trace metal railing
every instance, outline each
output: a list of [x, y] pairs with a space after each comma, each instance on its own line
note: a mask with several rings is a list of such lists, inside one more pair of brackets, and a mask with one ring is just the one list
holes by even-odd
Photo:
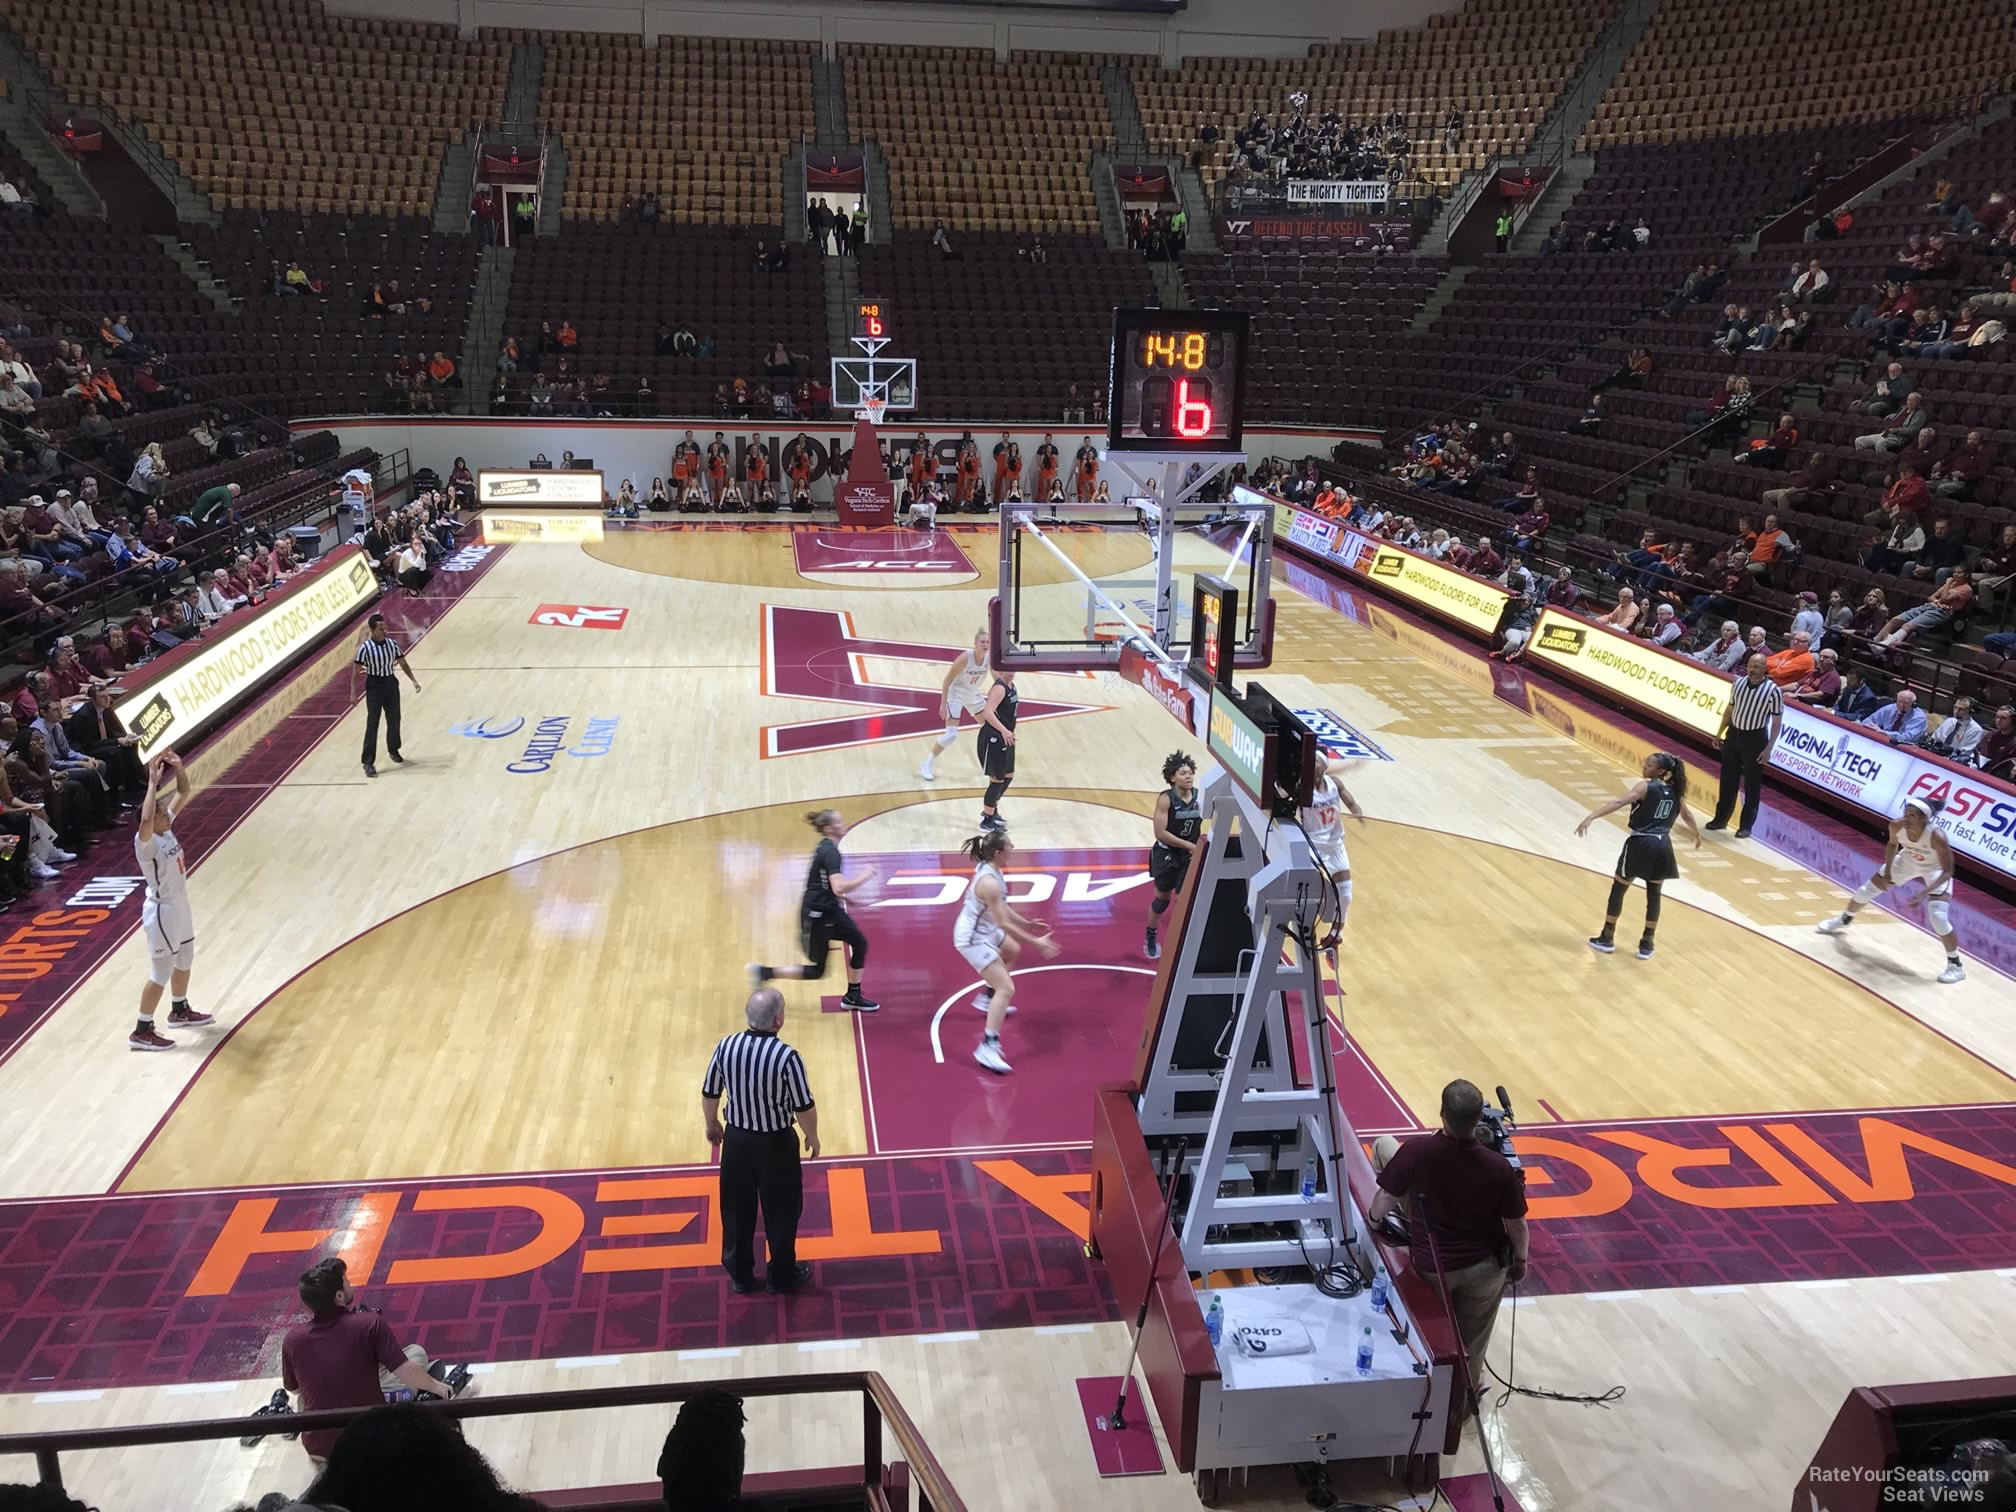
[[[918, 1495], [920, 1512], [967, 1512], [967, 1507], [884, 1378], [875, 1371], [752, 1377], [485, 1397], [462, 1397], [426, 1407], [458, 1420], [676, 1404], [708, 1387], [720, 1387], [748, 1399], [858, 1393], [862, 1408], [862, 1483], [872, 1505], [883, 1505], [890, 1483], [884, 1453], [885, 1430], [893, 1440]], [[252, 1428], [265, 1436], [344, 1427], [375, 1408], [348, 1408], [293, 1414], [0, 1436], [0, 1456], [33, 1454], [42, 1485], [62, 1488], [62, 1455], [95, 1450], [153, 1447], [168, 1444], [236, 1439]]]
[[60, 150], [65, 150], [62, 139], [63, 123], [80, 116], [96, 122], [135, 163], [170, 203], [178, 222], [210, 219], [216, 215], [210, 199], [188, 183], [178, 167], [141, 127], [122, 118], [110, 103], [92, 94], [75, 97], [54, 89], [30, 88], [23, 96], [27, 111]]

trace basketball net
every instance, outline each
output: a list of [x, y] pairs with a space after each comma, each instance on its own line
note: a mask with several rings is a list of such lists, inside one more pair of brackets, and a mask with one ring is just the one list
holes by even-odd
[[869, 397], [865, 395], [860, 398], [859, 417], [867, 420], [870, 424], [879, 428], [882, 422], [888, 403], [886, 397]]

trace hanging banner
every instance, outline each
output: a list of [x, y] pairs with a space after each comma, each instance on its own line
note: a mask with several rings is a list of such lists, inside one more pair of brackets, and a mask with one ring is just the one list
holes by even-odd
[[1384, 180], [1292, 180], [1288, 182], [1286, 198], [1289, 204], [1337, 204], [1359, 206], [1384, 206], [1389, 198], [1389, 184]]

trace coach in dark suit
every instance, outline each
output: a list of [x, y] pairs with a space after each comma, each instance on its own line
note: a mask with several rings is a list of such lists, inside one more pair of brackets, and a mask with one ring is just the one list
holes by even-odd
[[92, 691], [89, 702], [74, 713], [63, 725], [71, 748], [104, 764], [106, 776], [111, 786], [123, 794], [137, 794], [146, 788], [145, 773], [137, 753], [138, 737], [128, 733], [117, 715], [111, 708], [112, 695], [109, 689], [101, 687]]
[[[800, 1054], [778, 1038], [786, 1014], [783, 996], [777, 989], [765, 986], [753, 991], [745, 1006], [748, 1029], [725, 1037], [717, 1046], [703, 1080], [702, 1099], [707, 1139], [721, 1148], [719, 1176], [724, 1265], [738, 1294], [754, 1290], [755, 1226], [759, 1204], [769, 1251], [766, 1283], [772, 1292], [795, 1292], [810, 1279], [810, 1266], [796, 1260], [795, 1240], [803, 1202], [798, 1130], [803, 1130], [805, 1155], [816, 1159], [820, 1152], [816, 1112]], [[729, 1103], [724, 1121], [720, 1106], [725, 1091]]]

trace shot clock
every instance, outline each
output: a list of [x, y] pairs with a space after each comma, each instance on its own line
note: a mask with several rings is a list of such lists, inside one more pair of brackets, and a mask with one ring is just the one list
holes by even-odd
[[1244, 312], [1184, 310], [1117, 310], [1115, 316], [1109, 371], [1108, 448], [1118, 450], [1224, 452], [1240, 450], [1249, 318]]

